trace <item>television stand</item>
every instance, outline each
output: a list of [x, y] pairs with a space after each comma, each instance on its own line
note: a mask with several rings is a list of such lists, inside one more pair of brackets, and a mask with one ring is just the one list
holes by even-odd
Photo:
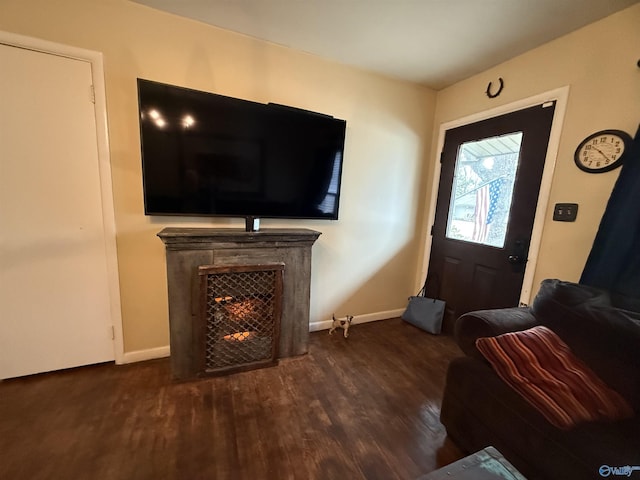
[[254, 232], [259, 231], [260, 220], [258, 217], [250, 216], [246, 216], [245, 219], [245, 231], [248, 232]]

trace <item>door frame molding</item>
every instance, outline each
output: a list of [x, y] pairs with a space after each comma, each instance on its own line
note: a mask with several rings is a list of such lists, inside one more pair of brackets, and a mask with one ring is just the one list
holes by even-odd
[[68, 58], [89, 63], [91, 67], [91, 72], [94, 92], [97, 146], [101, 192], [103, 225], [105, 234], [105, 250], [106, 254], [111, 324], [113, 328], [113, 337], [114, 357], [117, 364], [125, 363], [119, 277], [117, 257], [116, 230], [108, 130], [104, 73], [103, 57], [102, 53], [8, 32], [0, 31], [0, 44]]
[[448, 130], [506, 114], [551, 101], [556, 101], [554, 114], [539, 192], [527, 262], [519, 301], [521, 305], [529, 305], [531, 297], [534, 277], [536, 269], [545, 220], [563, 125], [569, 94], [569, 86], [564, 86], [488, 110], [469, 115], [458, 119], [440, 124], [433, 173], [424, 245], [424, 252], [420, 275], [417, 281], [421, 284], [427, 273], [431, 253], [432, 239], [430, 228], [434, 224], [439, 187], [441, 168], [439, 159], [443, 151], [445, 135]]

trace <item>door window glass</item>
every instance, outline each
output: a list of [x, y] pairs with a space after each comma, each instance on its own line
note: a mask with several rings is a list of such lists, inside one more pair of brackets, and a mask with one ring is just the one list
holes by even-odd
[[503, 249], [507, 231], [514, 184], [517, 170], [523, 132], [517, 132], [511, 134], [487, 138], [462, 144], [458, 150], [446, 234], [447, 238], [482, 244]]

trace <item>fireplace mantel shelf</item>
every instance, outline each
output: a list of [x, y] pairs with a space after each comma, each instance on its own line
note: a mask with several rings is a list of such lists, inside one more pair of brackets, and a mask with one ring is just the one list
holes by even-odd
[[223, 228], [189, 228], [167, 227], [157, 234], [165, 244], [167, 248], [173, 248], [182, 244], [233, 243], [248, 245], [259, 243], [280, 244], [307, 244], [311, 246], [322, 233], [308, 229], [264, 229], [253, 232], [247, 232], [243, 229]]

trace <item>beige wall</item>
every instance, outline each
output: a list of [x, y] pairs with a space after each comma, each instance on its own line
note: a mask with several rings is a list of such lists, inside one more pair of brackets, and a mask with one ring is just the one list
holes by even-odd
[[[437, 95], [430, 168], [432, 176], [439, 125], [564, 86], [570, 86], [568, 102], [542, 238], [532, 292], [536, 293], [540, 282], [546, 278], [558, 278], [571, 281], [579, 279], [612, 188], [620, 170], [602, 174], [586, 174], [575, 166], [573, 159], [574, 150], [583, 138], [593, 132], [603, 129], [621, 129], [634, 136], [640, 120], [640, 69], [636, 64], [640, 56], [640, 5], [636, 5], [533, 50], [441, 91]], [[551, 218], [554, 203], [579, 203], [578, 219], [575, 223], [552, 222]], [[494, 91], [501, 76], [506, 86], [498, 98], [490, 99], [484, 93], [489, 82], [493, 82]]]
[[155, 234], [167, 225], [242, 227], [240, 219], [205, 220], [144, 217], [143, 212], [136, 76], [261, 102], [270, 101], [326, 113], [348, 120], [340, 219], [336, 222], [263, 220], [262, 227], [307, 227], [323, 232], [313, 251], [311, 322], [323, 321], [335, 314], [374, 314], [402, 308], [414, 286], [422, 238], [419, 211], [424, 193], [424, 177], [435, 105], [435, 92], [410, 83], [393, 80], [156, 11], [140, 5], [121, 0], [0, 0], [0, 29], [104, 53], [104, 60], [114, 195], [125, 351], [130, 352], [168, 345], [168, 322], [164, 247]]
[[[127, 352], [168, 345], [167, 295], [163, 244], [154, 235], [166, 225], [242, 227], [240, 220], [213, 220], [150, 218], [143, 215], [140, 152], [137, 118], [136, 76], [261, 102], [272, 101], [335, 115], [348, 121], [340, 221], [263, 221], [263, 227], [309, 227], [323, 232], [314, 248], [311, 314], [312, 323], [330, 318], [331, 313], [362, 315], [402, 309], [419, 276], [420, 255], [427, 228], [423, 220], [427, 213], [438, 125], [569, 84], [570, 93], [534, 284], [549, 276], [577, 281], [618, 171], [599, 175], [582, 174], [573, 164], [573, 151], [582, 138], [599, 129], [616, 128], [635, 133], [640, 103], [640, 70], [636, 65], [640, 40], [640, 5], [636, 5], [437, 93], [418, 85], [392, 80], [153, 10], [140, 5], [121, 0], [0, 0], [0, 29], [101, 52], [104, 57], [125, 346]], [[580, 203], [577, 223], [551, 222], [551, 206], [557, 202]], [[487, 83], [500, 77], [506, 81], [501, 96], [490, 101], [484, 93]]]

